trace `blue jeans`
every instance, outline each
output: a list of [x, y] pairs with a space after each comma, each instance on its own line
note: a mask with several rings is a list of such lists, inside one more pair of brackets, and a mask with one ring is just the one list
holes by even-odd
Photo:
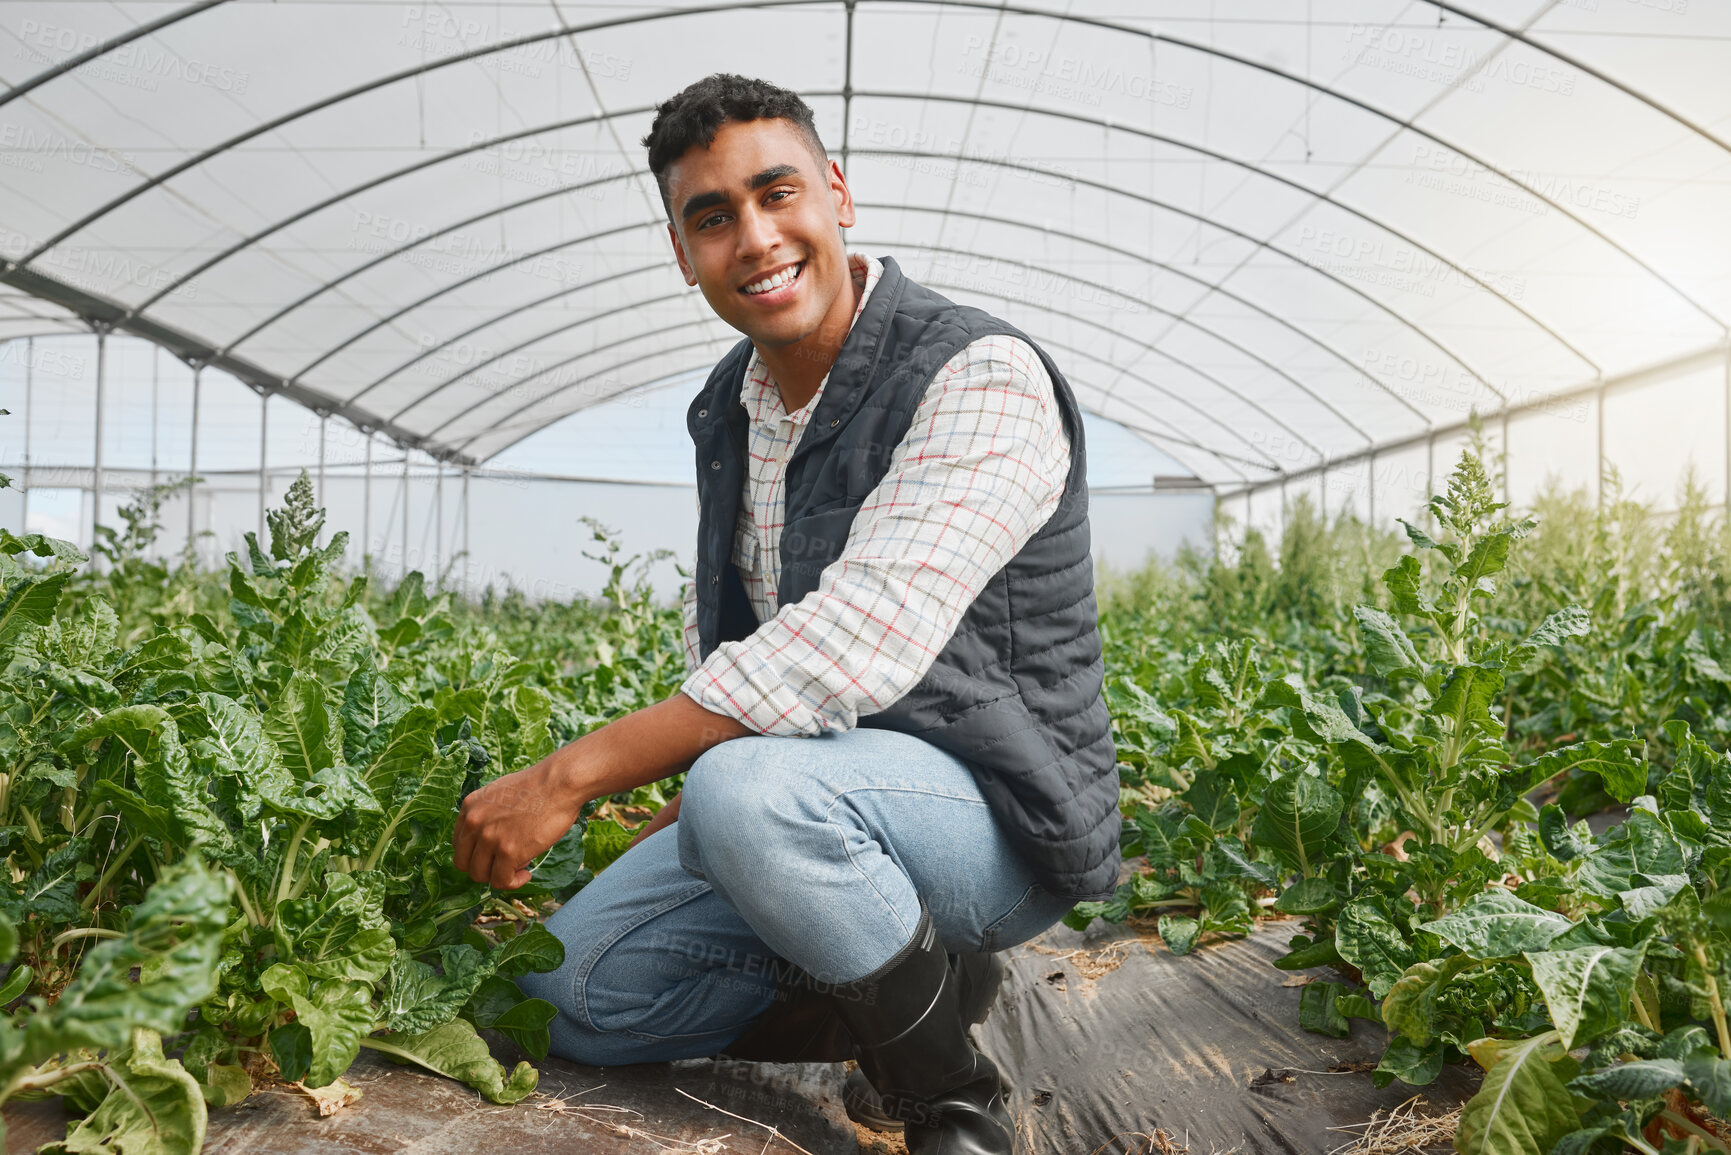
[[1002, 835], [965, 763], [916, 738], [889, 730], [859, 729], [812, 738], [747, 737], [723, 743], [699, 757], [686, 778], [679, 820], [632, 848], [546, 921], [567, 950], [561, 968], [517, 979], [525, 994], [551, 1001], [560, 1011], [551, 1026], [553, 1053], [591, 1066], [663, 1061], [715, 1055], [771, 1004], [777, 976], [790, 962], [824, 982], [850, 982], [882, 967], [910, 940], [924, 899], [946, 949], [956, 953], [996, 951], [1029, 939], [1060, 919], [1074, 903], [1045, 891]]

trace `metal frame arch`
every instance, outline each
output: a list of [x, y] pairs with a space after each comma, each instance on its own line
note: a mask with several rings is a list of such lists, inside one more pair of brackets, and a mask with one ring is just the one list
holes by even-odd
[[[1242, 395], [1193, 364], [1138, 340], [1115, 332], [1081, 315], [1062, 310], [1045, 310], [1056, 315], [1110, 332], [1131, 344], [1148, 350], [1214, 384], [1225, 393], [1247, 404], [1315, 451], [1320, 459], [1326, 456], [1277, 418], [1263, 410], [1257, 403]], [[503, 351], [495, 357], [466, 371], [465, 375], [477, 372], [486, 365], [529, 346], [581, 326], [594, 318], [586, 318], [544, 332], [510, 349]], [[1191, 409], [1255, 451], [1256, 447], [1250, 441], [1179, 394], [1167, 390], [1153, 383], [1147, 382], [1154, 388], [1178, 403]], [[412, 409], [436, 396], [440, 390], [457, 383], [462, 377], [454, 377], [410, 404], [393, 416], [391, 420], [398, 420]], [[686, 294], [671, 294], [666, 296], [632, 304], [610, 311], [602, 316], [678, 298]], [[998, 295], [986, 293], [989, 297]]]
[[[566, 287], [487, 318], [425, 349], [366, 385], [355, 396], [360, 397], [411, 368], [422, 361], [486, 328], [567, 296], [616, 281], [666, 269], [664, 264], [644, 265]], [[519, 345], [503, 352], [500, 356], [517, 351], [525, 346]], [[666, 298], [656, 298], [642, 303], [657, 303]], [[436, 394], [437, 388], [416, 401]], [[492, 364], [496, 357], [481, 364]]]
[[[1187, 276], [1182, 271], [1152, 258], [1112, 245], [1055, 229], [1023, 224], [981, 214], [951, 210], [926, 209], [916, 206], [882, 205], [869, 203], [862, 206], [913, 212], [938, 212], [964, 219], [987, 220], [1014, 228], [1032, 229], [1102, 249], [1182, 277]], [[1198, 322], [1144, 301], [1153, 310], [1220, 340], [1288, 380], [1371, 445], [1376, 439], [1327, 400], [1313, 392], [1310, 388], [1249, 349]], [[1289, 325], [1294, 333], [1335, 357], [1365, 379], [1375, 384], [1429, 426], [1429, 418], [1372, 376], [1365, 373], [1342, 354], [1301, 330]], [[1271, 312], [1249, 300], [1224, 291], [1225, 296], [1270, 319], [1277, 319]], [[1087, 284], [1127, 297], [1134, 296], [1121, 290], [1067, 274], [1061, 274], [1078, 283]], [[907, 247], [972, 254], [973, 250], [899, 242]], [[1037, 268], [1028, 262], [1003, 258], [1009, 264]], [[1197, 283], [1209, 287], [1212, 283], [1191, 277]]]
[[[1182, 317], [1144, 300], [1150, 309], [1198, 331], [1243, 355], [1273, 373], [1288, 381], [1296, 388], [1332, 414], [1368, 444], [1373, 444], [1375, 439], [1329, 402], [1312, 391], [1310, 387], [1242, 344], [1196, 320]], [[1428, 430], [1432, 423], [1429, 418], [1390, 390], [1372, 375], [1366, 373], [1342, 354], [1325, 343], [1318, 337], [1283, 320], [1262, 306], [1224, 290], [1223, 295], [1242, 304], [1254, 312], [1286, 327], [1302, 340], [1337, 360], [1352, 372], [1387, 392], [1416, 416]], [[1228, 394], [1263, 413], [1283, 429], [1314, 450], [1320, 459], [1326, 460], [1328, 456], [1285, 423], [1268, 414], [1255, 403], [1236, 390], [1216, 381]], [[1009, 263], [1061, 275], [1078, 284], [1084, 284], [1125, 297], [1135, 296], [1114, 287], [1104, 285], [1025, 261], [1013, 261]], [[970, 254], [972, 251], [949, 247], [925, 245], [917, 242], [897, 241], [893, 245], [905, 248]], [[1191, 276], [1180, 270], [1149, 258], [1137, 256], [1138, 260], [1173, 273], [1207, 287], [1210, 283]], [[466, 335], [515, 314], [513, 310], [466, 331]], [[526, 344], [532, 344], [534, 340], [544, 339], [573, 326], [564, 324], [542, 334]], [[863, 207], [901, 209], [905, 206], [880, 205], [875, 202], [856, 202]], [[399, 417], [410, 412], [419, 403], [419, 399], [398, 412]], [[1182, 360], [1160, 350], [1167, 359], [1179, 364], [1186, 364]], [[446, 382], [428, 392], [422, 399], [435, 395]], [[1062, 310], [1049, 310], [1057, 315], [1078, 316]], [[434, 436], [445, 427], [441, 425], [427, 435]], [[528, 308], [542, 302], [530, 302], [522, 308]], [[1215, 381], [1210, 375], [1201, 374], [1206, 379]], [[356, 400], [365, 393], [364, 389], [361, 394], [356, 394]], [[527, 345], [518, 345], [519, 350]]]
[[[542, 333], [479, 362], [459, 374], [439, 383], [431, 390], [411, 400], [391, 417], [394, 422], [410, 411], [430, 401], [446, 389], [507, 357], [541, 341], [622, 313], [688, 297], [688, 293], [675, 292], [652, 298], [632, 301], [624, 305], [585, 316], [577, 320]], [[395, 376], [397, 370], [388, 376]]]
[[[876, 92], [814, 90], [805, 95], [818, 99], [857, 95], [874, 99], [929, 100], [1029, 112], [1103, 128], [1118, 129], [1254, 173], [1316, 201], [1324, 202], [1415, 248], [1487, 292], [1494, 299], [1514, 310], [1598, 375], [1601, 371], [1597, 363], [1517, 302], [1492, 288], [1481, 277], [1423, 242], [1370, 213], [1254, 163], [1158, 133], [1077, 114], [973, 98]], [[490, 138], [364, 181], [254, 233], [178, 279], [133, 309], [136, 314], [217, 264], [290, 225], [367, 190], [473, 152], [499, 144], [648, 111], [642, 108], [594, 113]], [[609, 177], [544, 191], [469, 217], [379, 255], [314, 289], [231, 342], [230, 350], [324, 292], [400, 253], [406, 252], [457, 229], [528, 206], [565, 192], [648, 174], [646, 170], [634, 169]], [[1339, 277], [1300, 259], [1266, 239], [1255, 237], [1173, 204], [1085, 178], [1014, 163], [915, 150], [854, 149], [859, 155], [940, 157], [1062, 177], [1073, 182], [1142, 201], [1225, 231], [1346, 286]], [[1505, 401], [1500, 392], [1486, 380], [1484, 384]], [[1449, 353], [1465, 369], [1465, 361]], [[1419, 326], [1403, 322], [1418, 332]]]
[[91, 47], [26, 79], [0, 93], [0, 108], [59, 76], [73, 71], [87, 63], [136, 40], [226, 2], [226, 0], [200, 0], [133, 28], [119, 35]]
[[[1261, 468], [1266, 468], [1253, 462], [1214, 449], [1184, 437], [1164, 434], [1118, 422], [1142, 435], [1185, 446], [1221, 461], [1235, 460]], [[603, 368], [602, 374], [611, 373], [625, 366], [667, 353], [679, 352], [689, 348], [704, 347], [712, 343], [707, 341], [699, 341], [612, 363]], [[558, 420], [589, 407], [585, 406], [570, 411], [550, 420], [536, 425], [516, 438], [488, 454], [489, 459], [505, 451], [518, 442]], [[496, 423], [475, 434], [462, 443], [464, 448], [493, 431], [509, 428], [508, 421], [531, 406], [525, 406]], [[704, 367], [700, 364], [652, 378], [652, 384], [660, 384], [685, 373], [698, 371]], [[598, 404], [647, 389], [651, 383], [621, 389], [596, 402]], [[539, 404], [583, 383], [573, 382], [536, 400], [531, 405]], [[1248, 479], [1241, 470], [1227, 466], [1241, 475], [1248, 484]], [[1140, 412], [1149, 413], [1145, 409], [1127, 402]], [[1104, 418], [1116, 422], [1115, 418]], [[1151, 417], [1159, 418], [1150, 413]]]
[[[851, 15], [852, 4], [879, 0], [734, 0], [729, 4], [634, 14], [575, 26], [566, 24], [436, 60], [372, 80], [275, 118], [183, 161], [75, 222], [11, 265], [15, 269], [28, 264], [50, 248], [144, 192], [218, 154], [294, 120], [386, 85], [474, 59], [549, 39], [661, 19], [720, 12], [841, 3]], [[1342, 102], [1419, 135], [1478, 164], [1534, 198], [1549, 205], [1642, 269], [1730, 336], [1731, 326], [1640, 258], [1574, 212], [1569, 207], [1517, 182], [1498, 166], [1424, 128], [1358, 98], [1268, 64], [1190, 40], [1098, 18], [984, 0], [880, 0], [884, 3], [967, 8], [1075, 23], [1139, 37], [1221, 59], [1276, 76]], [[848, 90], [843, 98], [869, 94]], [[1008, 106], [1023, 111], [1040, 111], [1028, 106]]]
[[499, 272], [505, 271], [523, 262], [607, 236], [647, 227], [643, 222], [619, 226], [569, 239], [513, 257], [509, 260], [449, 283], [377, 320], [326, 351], [291, 375], [290, 379], [298, 381], [318, 366], [372, 333], [442, 296]]

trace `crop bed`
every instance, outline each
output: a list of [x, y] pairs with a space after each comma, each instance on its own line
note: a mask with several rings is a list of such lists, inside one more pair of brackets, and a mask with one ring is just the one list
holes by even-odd
[[[1171, 967], [1280, 940], [1255, 969], [1309, 1037], [1376, 1043], [1359, 1080], [1395, 1096], [1467, 1088], [1453, 1142], [1463, 1153], [1731, 1152], [1719, 1120], [1730, 1114], [1731, 784], [1726, 529], [1692, 492], [1667, 527], [1615, 495], [1596, 509], [1550, 496], [1533, 516], [1513, 516], [1481, 454], [1468, 453], [1403, 541], [1294, 508], [1276, 557], [1255, 532], [1204, 558], [1106, 582], [1101, 597], [1108, 700], [1118, 737], [1127, 872], [1115, 897], [1073, 911], [1067, 932], [1124, 922]], [[462, 1085], [514, 1119], [545, 1115], [549, 1004], [520, 995], [514, 977], [559, 965], [562, 949], [536, 919], [621, 854], [634, 823], [665, 801], [657, 787], [607, 799], [536, 865], [531, 884], [507, 895], [473, 883], [450, 866], [450, 830], [462, 795], [619, 715], [674, 693], [683, 674], [676, 621], [597, 528], [612, 578], [597, 603], [533, 606], [513, 594], [464, 604], [412, 575], [388, 593], [343, 570], [304, 478], [220, 574], [148, 559], [160, 493], [143, 494], [98, 541], [99, 567], [68, 543], [0, 530], [0, 842], [9, 870], [0, 898], [1, 1101], [19, 1127], [38, 1136], [48, 1095], [68, 1121], [53, 1150], [176, 1153], [222, 1148], [228, 1122], [285, 1093], [307, 1114], [351, 1112], [389, 1061]], [[1079, 1127], [1043, 1140], [1062, 1146], [1165, 1125], [1171, 1099], [1103, 1070], [1085, 1076], [1125, 1103], [1076, 1091]], [[1061, 1054], [1077, 1022], [1004, 1008], [997, 1049]], [[1135, 1073], [1171, 1007], [1115, 1015], [1122, 1069]], [[1207, 999], [1183, 1020], [1208, 1031]], [[1616, 821], [1580, 821], [1614, 805]]]

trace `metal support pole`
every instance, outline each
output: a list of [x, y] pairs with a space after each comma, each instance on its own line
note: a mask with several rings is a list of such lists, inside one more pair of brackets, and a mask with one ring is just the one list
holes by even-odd
[[463, 529], [462, 543], [463, 559], [463, 590], [465, 599], [471, 597], [470, 580], [470, 480], [471, 468], [465, 465], [463, 474], [462, 493], [462, 507]]
[[193, 365], [193, 385], [191, 419], [191, 429], [188, 471], [189, 482], [187, 491], [188, 511], [186, 548], [189, 556], [194, 553], [196, 536], [196, 489], [199, 416], [203, 363]]
[[31, 425], [33, 418], [33, 337], [26, 338], [24, 430], [24, 442], [22, 488], [22, 514], [20, 524], [20, 532], [29, 532], [29, 503], [31, 483], [30, 469], [31, 463]]
[[1426, 448], [1427, 455], [1426, 459], [1425, 504], [1427, 527], [1430, 523], [1431, 513], [1428, 499], [1436, 493], [1434, 460], [1435, 442], [1435, 435], [1434, 430], [1427, 439]]
[[267, 466], [267, 443], [269, 394], [261, 391], [260, 459], [259, 463], [257, 519], [257, 534], [261, 549], [269, 549], [265, 537], [265, 519], [268, 483]]
[[1370, 454], [1369, 460], [1368, 489], [1368, 523], [1373, 529], [1376, 524], [1376, 476], [1377, 462], [1374, 448]]
[[1327, 493], [1328, 477], [1326, 461], [1321, 467], [1318, 474], [1319, 482], [1319, 506], [1322, 523], [1326, 526], [1328, 515], [1328, 497]]
[[368, 563], [373, 551], [370, 535], [371, 509], [371, 492], [373, 469], [373, 440], [371, 432], [366, 432], [365, 467], [363, 477], [363, 529], [361, 546], [363, 570], [368, 569]]
[[1604, 501], [1605, 443], [1605, 405], [1606, 393], [1605, 388], [1602, 383], [1597, 391], [1596, 467], [1595, 476], [1596, 506], [1602, 510]]
[[438, 462], [435, 484], [434, 533], [434, 550], [432, 560], [432, 571], [435, 582], [435, 588], [442, 584], [443, 532], [443, 464]]
[[159, 364], [160, 354], [160, 346], [152, 345], [152, 393], [151, 446], [151, 486], [153, 490], [158, 485], [158, 429], [160, 368]]
[[321, 415], [319, 423], [320, 437], [318, 460], [317, 493], [317, 502], [320, 507], [325, 507], [325, 475], [327, 428], [328, 415]]
[[410, 451], [405, 445], [403, 463], [401, 545], [402, 576], [406, 577], [409, 570], [409, 526], [410, 522], [409, 511]]
[[106, 358], [106, 326], [98, 326], [96, 330], [97, 340], [97, 356], [95, 410], [95, 432], [93, 468], [91, 538], [92, 546], [97, 541], [96, 527], [100, 519], [100, 501], [105, 482], [103, 459]]
[[1512, 503], [1512, 487], [1511, 464], [1512, 458], [1509, 435], [1510, 425], [1509, 413], [1505, 407], [1501, 422], [1503, 490], [1503, 501]]
[[1724, 464], [1725, 482], [1724, 497], [1726, 508], [1726, 527], [1731, 530], [1731, 343], [1727, 344], [1725, 367], [1725, 460]]

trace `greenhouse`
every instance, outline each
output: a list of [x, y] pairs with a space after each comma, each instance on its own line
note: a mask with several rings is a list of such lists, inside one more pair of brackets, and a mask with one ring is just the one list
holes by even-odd
[[0, 6], [0, 1011], [0, 1097], [9, 1152], [396, 1151], [796, 1152], [1690, 1155], [1731, 1150], [1731, 10], [1722, 0], [547, 0], [17, 0]]

